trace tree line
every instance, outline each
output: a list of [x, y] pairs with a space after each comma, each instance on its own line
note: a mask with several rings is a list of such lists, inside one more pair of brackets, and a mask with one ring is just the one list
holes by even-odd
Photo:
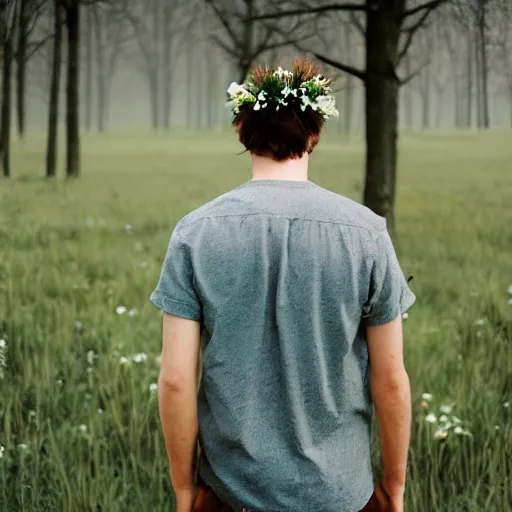
[[[440, 123], [442, 99], [449, 86], [453, 92], [453, 125], [467, 128], [475, 123], [482, 129], [490, 128], [490, 81], [510, 98], [512, 125], [512, 0], [364, 0], [332, 2], [321, 0], [275, 2], [264, 0], [8, 0], [0, 1], [0, 37], [2, 65], [2, 96], [0, 132], [0, 154], [4, 177], [9, 177], [12, 112], [16, 115], [15, 127], [20, 138], [26, 135], [27, 65], [32, 58], [42, 60], [48, 76], [44, 90], [48, 106], [47, 119], [46, 176], [56, 176], [60, 105], [65, 105], [66, 177], [80, 176], [80, 129], [92, 130], [94, 117], [99, 132], [107, 130], [113, 78], [126, 61], [146, 82], [152, 130], [169, 130], [175, 111], [175, 91], [183, 79], [187, 85], [185, 112], [187, 128], [204, 121], [209, 128], [219, 122], [217, 100], [227, 81], [211, 53], [212, 46], [221, 52], [230, 80], [243, 81], [252, 67], [259, 63], [277, 64], [285, 54], [308, 54], [322, 63], [331, 73], [338, 73], [343, 85], [338, 93], [341, 109], [340, 130], [347, 135], [352, 130], [356, 84], [364, 91], [364, 130], [366, 149], [364, 203], [393, 224], [396, 183], [398, 125], [400, 108], [407, 128], [415, 125], [413, 104], [420, 98], [420, 124], [423, 129]], [[185, 76], [177, 76], [177, 59], [186, 59]], [[11, 106], [14, 91], [16, 109]], [[228, 114], [220, 122], [228, 121]]]

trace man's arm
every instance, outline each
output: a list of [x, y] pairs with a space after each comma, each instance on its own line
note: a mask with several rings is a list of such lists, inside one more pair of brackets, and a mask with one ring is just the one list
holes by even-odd
[[405, 486], [407, 461], [411, 427], [412, 409], [409, 378], [404, 366], [403, 355], [403, 336], [401, 315], [393, 321], [382, 325], [367, 327], [367, 338], [370, 362], [371, 380], [371, 392], [376, 411], [378, 423], [383, 471], [383, 486], [394, 502], [402, 502]]
[[194, 461], [198, 432], [197, 403], [200, 345], [200, 322], [163, 312], [163, 335], [162, 358], [159, 380], [159, 410], [171, 471], [171, 477], [177, 501], [178, 512], [191, 512], [195, 494], [195, 486], [193, 474]]

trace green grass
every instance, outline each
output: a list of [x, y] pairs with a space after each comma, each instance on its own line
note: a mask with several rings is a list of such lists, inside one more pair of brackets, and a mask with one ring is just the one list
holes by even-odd
[[[189, 211], [250, 179], [249, 161], [230, 134], [205, 134], [162, 136], [112, 135], [83, 137], [83, 177], [75, 182], [46, 182], [42, 177], [44, 139], [35, 137], [13, 148], [13, 180], [0, 182], [0, 338], [7, 340], [6, 364], [0, 384], [0, 444], [6, 448], [0, 463], [0, 510], [5, 512], [60, 511], [172, 511], [173, 497], [165, 450], [159, 424], [156, 395], [148, 387], [157, 380], [161, 335], [160, 312], [147, 300], [157, 280], [167, 243], [175, 223]], [[512, 281], [512, 149], [510, 133], [436, 133], [401, 137], [396, 246], [405, 274], [414, 276], [411, 286], [418, 298], [405, 323], [405, 359], [412, 386], [414, 414], [405, 510], [413, 512], [504, 511], [512, 510], [512, 406], [503, 405], [512, 402], [512, 307], [506, 290]], [[343, 146], [327, 136], [312, 156], [310, 179], [323, 187], [360, 200], [364, 149], [358, 141]], [[433, 439], [437, 426], [424, 421], [427, 412], [455, 401], [453, 412], [472, 436], [451, 434], [444, 440]], [[145, 362], [120, 365], [120, 358], [142, 352], [148, 355]], [[421, 409], [421, 396], [425, 391], [435, 395], [428, 411]], [[115, 314], [119, 304], [139, 311], [135, 317]], [[87, 354], [92, 350], [99, 356], [88, 361]], [[379, 462], [374, 438], [376, 469]]]

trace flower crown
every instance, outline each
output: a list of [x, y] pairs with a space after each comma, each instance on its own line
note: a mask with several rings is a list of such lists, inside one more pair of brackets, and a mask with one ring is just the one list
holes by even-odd
[[251, 76], [250, 80], [244, 84], [240, 85], [235, 82], [231, 83], [227, 91], [228, 99], [227, 105], [231, 108], [234, 114], [238, 114], [243, 107], [252, 105], [253, 110], [258, 111], [275, 105], [275, 111], [287, 106], [292, 102], [299, 103], [302, 111], [309, 107], [313, 110], [319, 112], [326, 119], [340, 115], [335, 105], [335, 101], [330, 84], [331, 80], [319, 74], [304, 82], [301, 74], [295, 74], [280, 67], [278, 69], [270, 73], [262, 80], [259, 86], [254, 86], [254, 76]]

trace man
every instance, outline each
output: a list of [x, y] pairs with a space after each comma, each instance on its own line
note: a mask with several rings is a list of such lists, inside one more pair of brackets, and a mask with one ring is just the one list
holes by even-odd
[[[297, 61], [292, 72], [257, 67], [244, 87], [233, 83], [228, 91], [239, 138], [252, 156], [252, 179], [184, 216], [173, 230], [157, 287], [150, 300], [164, 311], [162, 364], [159, 385], [159, 404], [178, 512], [200, 510], [208, 500], [197, 489], [210, 489], [217, 502], [229, 510], [252, 512], [356, 512], [362, 510], [386, 510], [402, 512], [411, 418], [410, 386], [403, 362], [402, 315], [416, 300], [403, 276], [384, 220], [365, 207], [308, 181], [308, 158], [319, 139], [324, 120], [337, 113], [328, 80], [309, 61]], [[383, 467], [382, 483], [374, 482], [370, 458], [370, 427], [374, 404], [377, 415]], [[197, 441], [201, 451], [196, 461]]]

